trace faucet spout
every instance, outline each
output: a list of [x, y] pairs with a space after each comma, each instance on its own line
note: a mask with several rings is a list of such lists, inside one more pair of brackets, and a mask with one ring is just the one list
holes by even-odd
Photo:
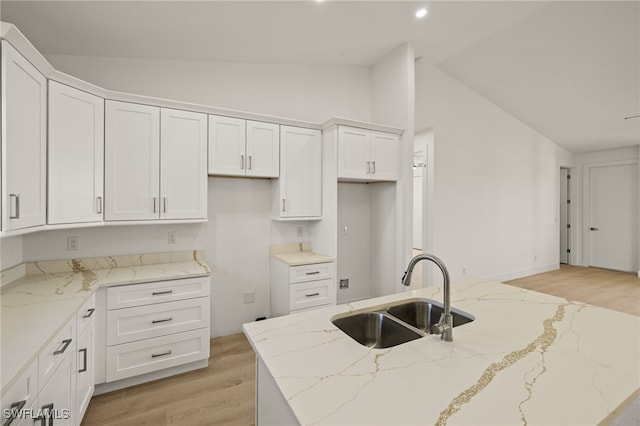
[[405, 286], [410, 286], [413, 270], [416, 264], [423, 260], [428, 260], [436, 264], [442, 272], [444, 283], [443, 287], [444, 295], [443, 299], [444, 307], [444, 313], [442, 314], [438, 324], [433, 327], [434, 332], [441, 335], [441, 339], [449, 342], [453, 341], [452, 337], [453, 321], [451, 313], [450, 298], [450, 281], [449, 274], [444, 262], [434, 255], [428, 254], [420, 254], [411, 259], [405, 272], [402, 278], [402, 284]]

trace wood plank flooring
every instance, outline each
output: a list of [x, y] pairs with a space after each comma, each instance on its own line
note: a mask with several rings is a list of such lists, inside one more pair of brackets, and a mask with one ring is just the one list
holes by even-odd
[[[247, 426], [254, 425], [255, 405], [255, 356], [243, 333], [211, 339], [211, 357], [207, 368], [97, 396], [92, 399], [82, 424], [83, 426], [144, 425], [162, 426], [167, 425], [220, 425]], [[563, 265], [559, 270], [510, 281], [508, 284], [591, 304], [640, 316], [640, 279], [636, 275], [599, 269]]]

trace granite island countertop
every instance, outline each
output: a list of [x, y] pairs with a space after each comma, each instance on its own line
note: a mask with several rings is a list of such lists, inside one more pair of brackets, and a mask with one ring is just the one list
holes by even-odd
[[76, 313], [98, 288], [120, 285], [195, 277], [208, 276], [211, 272], [204, 259], [204, 251], [189, 251], [62, 260], [24, 263], [0, 272], [1, 294], [1, 375], [2, 394], [6, 390], [48, 343]]
[[415, 296], [442, 301], [441, 288], [429, 288], [245, 324], [243, 328], [257, 355], [263, 362], [300, 424], [355, 425], [483, 424], [498, 425], [529, 424], [562, 425], [583, 425], [609, 421], [640, 394], [640, 317], [630, 315], [490, 281], [476, 281], [452, 285], [452, 306], [473, 314], [476, 320], [453, 329], [453, 342], [443, 342], [437, 335], [428, 336], [388, 349], [371, 349], [357, 343], [330, 322], [334, 315], [364, 310]]

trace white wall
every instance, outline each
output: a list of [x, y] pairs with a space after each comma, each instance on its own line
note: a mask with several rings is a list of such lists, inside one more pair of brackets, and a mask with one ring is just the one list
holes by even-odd
[[21, 263], [23, 262], [23, 236], [13, 236], [15, 237], [4, 238], [0, 239], [0, 271]]
[[558, 222], [559, 201], [558, 186], [560, 165], [573, 163], [571, 154], [435, 67], [419, 62], [416, 68], [416, 131], [432, 128], [435, 134], [434, 185], [434, 254], [442, 258], [447, 265], [453, 281], [469, 277], [489, 277], [504, 280], [555, 268], [558, 264], [559, 227]]
[[106, 89], [257, 113], [315, 122], [322, 122], [334, 116], [366, 121], [371, 120], [370, 71], [369, 67], [325, 66], [311, 66], [244, 63], [210, 62], [69, 56], [65, 55], [48, 55], [47, 58], [56, 69], [98, 85]]
[[378, 190], [372, 201], [373, 211], [373, 227], [381, 231], [375, 234], [382, 238], [383, 246], [374, 246], [379, 254], [372, 259], [374, 294], [379, 295], [405, 290], [400, 283], [400, 279], [412, 253], [412, 232], [413, 178], [412, 174], [413, 142], [415, 123], [415, 57], [412, 43], [405, 43], [383, 57], [372, 68], [371, 86], [372, 100], [372, 121], [397, 127], [405, 130], [401, 138], [400, 169], [398, 180], [392, 194], [385, 185], [382, 191]]

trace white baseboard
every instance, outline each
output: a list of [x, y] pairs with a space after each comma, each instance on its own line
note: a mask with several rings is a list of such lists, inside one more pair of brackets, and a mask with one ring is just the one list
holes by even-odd
[[559, 269], [560, 268], [559, 263], [551, 263], [553, 264], [542, 265], [509, 272], [499, 274], [491, 276], [485, 277], [485, 279], [501, 282], [507, 281], [541, 273], [548, 272]]

